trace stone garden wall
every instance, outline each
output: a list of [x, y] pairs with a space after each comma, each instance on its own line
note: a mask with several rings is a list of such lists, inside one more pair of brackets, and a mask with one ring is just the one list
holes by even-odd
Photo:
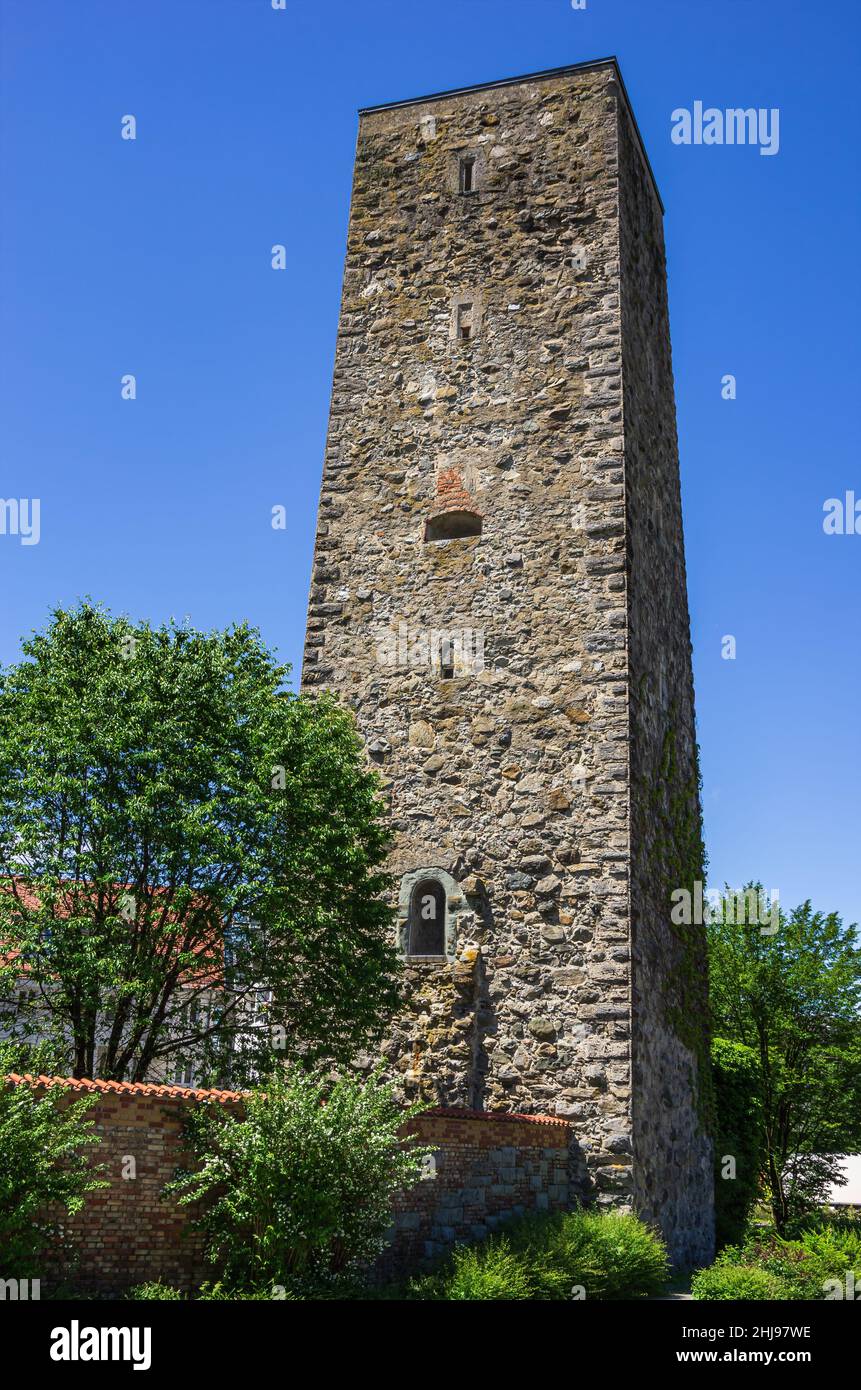
[[[241, 1106], [243, 1097], [233, 1092], [194, 1091], [168, 1086], [36, 1077], [36, 1089], [42, 1094], [47, 1086], [67, 1086], [70, 1101], [96, 1092], [100, 1100], [90, 1113], [102, 1142], [90, 1151], [95, 1160], [106, 1163], [110, 1186], [90, 1194], [82, 1211], [64, 1225], [77, 1258], [73, 1269], [62, 1250], [51, 1251], [47, 1258], [43, 1286], [59, 1279], [79, 1290], [113, 1294], [145, 1281], [160, 1279], [172, 1285], [190, 1289], [207, 1277], [201, 1237], [189, 1228], [187, 1210], [161, 1199], [162, 1188], [173, 1176], [182, 1153], [181, 1132], [188, 1105], [202, 1098], [234, 1109]], [[10, 1077], [11, 1084], [28, 1084], [28, 1078]]]

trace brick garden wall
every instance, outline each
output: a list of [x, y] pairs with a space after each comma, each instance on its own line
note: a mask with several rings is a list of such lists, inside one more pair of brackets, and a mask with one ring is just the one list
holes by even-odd
[[383, 1273], [400, 1272], [441, 1254], [449, 1244], [479, 1239], [490, 1233], [507, 1216], [533, 1210], [561, 1210], [569, 1204], [568, 1167], [569, 1124], [557, 1119], [447, 1109], [424, 1113], [405, 1128], [434, 1149], [433, 1175], [400, 1196], [396, 1205], [394, 1242], [379, 1264]]
[[[221, 1104], [234, 1111], [242, 1107], [241, 1094], [142, 1084], [12, 1076], [6, 1084], [31, 1084], [42, 1094], [48, 1086], [68, 1085], [70, 1099], [95, 1092], [100, 1098], [91, 1115], [102, 1141], [96, 1152], [111, 1186], [91, 1194], [82, 1212], [65, 1225], [79, 1253], [77, 1269], [70, 1281], [77, 1288], [111, 1294], [155, 1278], [189, 1290], [208, 1277], [200, 1236], [190, 1229], [187, 1210], [160, 1198], [182, 1155], [181, 1133], [188, 1106], [200, 1103]], [[404, 1128], [433, 1149], [432, 1174], [397, 1199], [393, 1242], [375, 1272], [382, 1277], [408, 1270], [454, 1243], [483, 1237], [508, 1215], [527, 1210], [564, 1208], [568, 1199], [567, 1168], [569, 1125], [562, 1120], [440, 1109], [418, 1117]], [[45, 1283], [65, 1275], [59, 1252], [52, 1252], [45, 1271]], [[130, 1168], [133, 1159], [135, 1177], [123, 1176]]]
[[[49, 1252], [44, 1279], [66, 1279], [79, 1289], [113, 1293], [148, 1280], [160, 1279], [172, 1285], [190, 1289], [207, 1277], [201, 1236], [189, 1228], [188, 1211], [160, 1198], [163, 1187], [173, 1177], [182, 1153], [181, 1133], [188, 1106], [202, 1099], [239, 1108], [243, 1097], [232, 1092], [190, 1091], [176, 1087], [36, 1077], [36, 1090], [43, 1094], [47, 1086], [61, 1084], [69, 1087], [69, 1101], [96, 1092], [100, 1099], [90, 1113], [102, 1142], [92, 1150], [93, 1157], [108, 1165], [104, 1175], [111, 1186], [89, 1194], [83, 1211], [63, 1224], [79, 1256], [75, 1272], [67, 1272], [62, 1251]], [[129, 1160], [133, 1158], [135, 1177], [122, 1176], [131, 1167]], [[28, 1078], [10, 1077], [12, 1084], [24, 1084]]]

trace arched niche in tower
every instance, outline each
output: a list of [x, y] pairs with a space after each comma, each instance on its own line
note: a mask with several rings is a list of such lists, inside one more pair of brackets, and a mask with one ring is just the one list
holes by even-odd
[[403, 876], [400, 887], [398, 913], [398, 935], [400, 951], [409, 962], [454, 960], [456, 948], [456, 919], [459, 912], [466, 907], [466, 901], [458, 884], [448, 872], [435, 867], [418, 869]]
[[412, 890], [409, 908], [408, 954], [410, 958], [444, 957], [445, 952], [446, 898], [445, 890], [437, 878], [426, 878], [419, 881]]

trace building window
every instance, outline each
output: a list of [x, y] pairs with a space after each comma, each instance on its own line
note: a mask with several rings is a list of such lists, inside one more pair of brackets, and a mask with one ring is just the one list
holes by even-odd
[[424, 542], [440, 541], [480, 536], [482, 531], [482, 517], [476, 513], [464, 510], [452, 510], [430, 518], [426, 522]]
[[462, 194], [467, 194], [476, 191], [475, 186], [475, 156], [464, 156], [460, 158], [459, 169], [459, 189]]
[[446, 680], [453, 679], [455, 670], [454, 647], [454, 643], [450, 638], [446, 638], [441, 644], [440, 653], [440, 672], [441, 678]]
[[175, 1062], [174, 1081], [175, 1085], [190, 1087], [194, 1086], [194, 1067], [193, 1063], [183, 1056], [178, 1056]]
[[446, 892], [442, 883], [437, 879], [426, 878], [419, 881], [414, 887], [410, 898], [407, 954], [411, 957], [443, 957], [445, 952]]

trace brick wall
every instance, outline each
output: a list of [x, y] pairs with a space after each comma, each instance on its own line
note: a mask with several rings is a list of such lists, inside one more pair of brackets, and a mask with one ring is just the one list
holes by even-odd
[[[65, 1225], [80, 1254], [72, 1281], [77, 1288], [112, 1293], [154, 1278], [189, 1289], [208, 1276], [200, 1236], [190, 1229], [187, 1211], [160, 1197], [182, 1154], [181, 1133], [188, 1106], [200, 1103], [221, 1104], [235, 1111], [242, 1106], [241, 1094], [153, 1085], [13, 1077], [6, 1084], [31, 1084], [41, 1093], [58, 1083], [70, 1087], [70, 1099], [94, 1092], [100, 1097], [91, 1114], [102, 1140], [96, 1155], [106, 1165], [110, 1187], [91, 1194], [82, 1212]], [[440, 1253], [453, 1242], [473, 1240], [489, 1233], [505, 1216], [527, 1210], [564, 1208], [568, 1199], [567, 1173], [568, 1123], [558, 1120], [451, 1109], [427, 1112], [404, 1127], [434, 1149], [430, 1175], [397, 1199], [392, 1243], [375, 1271], [382, 1277], [402, 1272]], [[58, 1251], [48, 1257], [45, 1281], [64, 1275]]]
[[[91, 1151], [94, 1159], [108, 1165], [104, 1175], [111, 1185], [90, 1194], [82, 1212], [62, 1224], [78, 1254], [77, 1269], [68, 1271], [61, 1250], [47, 1253], [45, 1279], [66, 1278], [77, 1288], [112, 1293], [147, 1280], [160, 1279], [175, 1286], [192, 1287], [207, 1276], [200, 1235], [190, 1229], [187, 1210], [161, 1198], [162, 1187], [172, 1178], [182, 1154], [181, 1133], [188, 1106], [202, 1099], [234, 1108], [241, 1106], [242, 1096], [229, 1092], [186, 1091], [178, 1087], [38, 1077], [31, 1082], [42, 1095], [48, 1086], [69, 1086], [68, 1101], [95, 1092], [100, 1099], [90, 1113], [102, 1142]], [[6, 1083], [25, 1084], [31, 1079], [13, 1076]]]
[[487, 1236], [506, 1216], [534, 1210], [559, 1210], [568, 1205], [568, 1163], [569, 1125], [564, 1121], [528, 1116], [493, 1114], [455, 1109], [444, 1109], [422, 1114], [405, 1128], [434, 1149], [432, 1174], [411, 1190], [401, 1194], [396, 1204], [394, 1241], [380, 1262], [383, 1273], [400, 1272], [438, 1255], [454, 1242], [467, 1242]]

